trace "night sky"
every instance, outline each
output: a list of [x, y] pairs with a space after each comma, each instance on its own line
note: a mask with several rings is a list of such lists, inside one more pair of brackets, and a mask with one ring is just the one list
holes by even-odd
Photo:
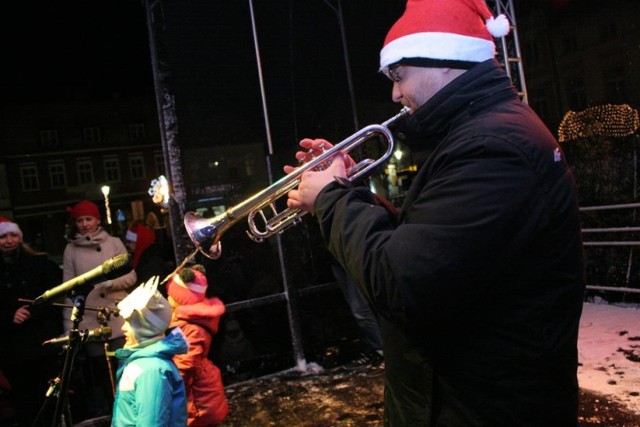
[[[2, 88], [4, 101], [61, 100], [68, 98], [108, 96], [115, 93], [152, 93], [151, 73], [145, 14], [141, 1], [133, 0], [68, 0], [52, 2], [36, 2], [32, 0], [4, 2], [0, 27], [3, 43]], [[280, 60], [285, 61], [287, 55], [326, 57], [331, 60], [325, 63], [310, 61], [310, 67], [326, 67], [331, 73], [326, 80], [344, 77], [343, 61], [337, 20], [329, 5], [337, 6], [337, 0], [306, 0], [302, 2], [283, 0], [254, 0], [260, 42], [265, 52], [273, 45], [282, 53]], [[404, 8], [405, 0], [387, 0], [380, 2], [365, 0], [342, 0], [351, 63], [355, 80], [365, 79], [366, 85], [376, 84], [388, 88], [372, 77], [376, 70], [378, 54], [385, 33]], [[248, 49], [244, 54], [248, 61], [255, 62], [253, 49], [250, 31], [248, 1], [219, 2], [219, 15], [212, 17], [212, 21], [222, 19], [211, 28], [211, 34], [229, 38], [215, 54], [223, 62], [231, 55], [224, 48], [236, 50], [242, 47]], [[572, 0], [536, 0], [535, 6], [559, 12], [571, 5]], [[308, 41], [307, 46], [290, 53], [291, 38]], [[525, 11], [533, 3], [528, 0], [516, 0], [516, 12]], [[235, 75], [242, 75], [242, 70], [237, 69], [234, 75], [214, 76], [232, 81]], [[275, 65], [265, 62], [262, 66], [267, 69]], [[323, 33], [325, 38], [316, 38], [318, 33]], [[243, 33], [233, 37], [234, 31]], [[359, 94], [368, 90], [359, 89]]]
[[[3, 7], [0, 29], [4, 47], [1, 85], [5, 102], [20, 102], [62, 100], [69, 98], [97, 98], [117, 93], [153, 93], [145, 12], [141, 2], [133, 0], [86, 1], [68, 0], [57, 2], [37, 2], [26, 0], [18, 2], [7, 2]], [[211, 35], [227, 38], [215, 56], [223, 62], [241, 46], [246, 50], [243, 54], [251, 66], [255, 67], [255, 55], [252, 44], [248, 2], [238, 1], [220, 8], [220, 13], [212, 18]], [[266, 49], [275, 43], [284, 56], [289, 41], [283, 39], [289, 30], [287, 2], [272, 3], [255, 0], [254, 5], [261, 45]], [[320, 25], [325, 25], [328, 19], [332, 27], [322, 31], [338, 34], [337, 22], [330, 9], [322, 0], [309, 0], [316, 3], [310, 10], [309, 15], [324, 10]], [[361, 42], [363, 34], [351, 29], [350, 39], [355, 43], [352, 49], [353, 60], [357, 62], [362, 57], [355, 45]], [[323, 55], [322, 48], [330, 49], [336, 46], [334, 42], [319, 40], [310, 54]], [[237, 68], [234, 75], [213, 76], [230, 80], [243, 71]], [[375, 70], [377, 56], [369, 56], [370, 69]], [[302, 16], [299, 8], [296, 19], [313, 19], [313, 16]], [[325, 67], [338, 67], [339, 76], [343, 62]], [[347, 25], [362, 24], [366, 22], [352, 20]], [[397, 10], [401, 10], [402, 1], [395, 0]], [[296, 37], [305, 37], [305, 33], [297, 33]], [[234, 23], [233, 19], [240, 19], [239, 24]], [[345, 15], [350, 10], [345, 6]], [[234, 36], [234, 32], [244, 32]], [[382, 42], [376, 40], [374, 46]]]
[[[1, 83], [3, 103], [84, 100], [143, 94], [154, 95], [145, 11], [141, 0], [67, 0], [56, 2], [22, 1], [5, 3], [0, 18], [3, 52]], [[339, 0], [253, 0], [270, 112], [284, 127], [291, 128], [291, 122], [329, 123], [335, 119], [327, 112], [340, 107], [340, 116], [349, 116], [349, 92], [337, 16], [329, 5], [336, 7]], [[165, 0], [166, 8], [185, 16], [171, 17], [187, 34], [173, 41], [175, 63], [171, 64], [176, 75], [188, 79], [199, 78], [210, 93], [202, 93], [203, 106], [221, 110], [240, 109], [256, 122], [261, 122], [262, 109], [251, 29], [248, 1], [214, 2], [210, 0], [195, 0], [186, 2]], [[356, 97], [362, 102], [389, 103], [391, 86], [377, 71], [378, 55], [386, 32], [404, 10], [405, 0], [342, 0], [349, 56]], [[546, 9], [551, 19], [575, 9], [575, 0], [515, 0], [516, 17], [533, 7]], [[217, 112], [205, 110], [201, 114], [208, 117]], [[592, 0], [580, 0], [583, 7]], [[203, 14], [193, 13], [201, 7]]]
[[2, 35], [3, 57], [1, 86], [5, 102], [58, 101], [76, 98], [98, 98], [114, 93], [152, 93], [151, 75], [144, 9], [138, 1], [132, 0], [87, 1], [69, 0], [50, 2], [25, 1], [7, 2], [2, 6], [0, 30]]

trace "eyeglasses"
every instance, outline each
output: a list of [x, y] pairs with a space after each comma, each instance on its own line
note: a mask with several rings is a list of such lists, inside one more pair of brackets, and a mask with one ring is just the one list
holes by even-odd
[[400, 65], [401, 64], [395, 64], [389, 67], [387, 67], [384, 71], [384, 75], [392, 81], [397, 83], [401, 81], [401, 78], [397, 70]]

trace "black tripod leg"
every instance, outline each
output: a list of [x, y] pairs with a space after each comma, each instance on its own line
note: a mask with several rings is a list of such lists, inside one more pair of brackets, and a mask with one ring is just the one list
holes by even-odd
[[49, 387], [45, 394], [45, 399], [38, 412], [33, 422], [32, 427], [43, 425], [43, 417], [48, 406], [50, 406], [49, 404], [53, 399], [57, 399], [59, 395], [58, 393], [58, 389], [60, 382], [60, 378], [59, 376], [49, 381]]
[[62, 427], [70, 427], [73, 425], [69, 403], [66, 396], [61, 396], [60, 389], [61, 380], [59, 376], [49, 381], [49, 387], [45, 395], [45, 400], [40, 408], [36, 417], [33, 422], [32, 427], [39, 427], [45, 425], [44, 417], [46, 413], [46, 410], [55, 399], [56, 405], [60, 399], [64, 399], [63, 406], [64, 404], [64, 413], [62, 414], [62, 418], [59, 424]]

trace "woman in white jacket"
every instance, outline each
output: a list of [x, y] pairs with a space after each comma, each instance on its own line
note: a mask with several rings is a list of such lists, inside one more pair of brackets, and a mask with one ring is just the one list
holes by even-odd
[[[101, 217], [98, 207], [95, 203], [85, 200], [68, 209], [75, 227], [75, 233], [65, 248], [63, 256], [63, 278], [65, 282], [85, 273], [99, 266], [112, 257], [127, 253], [125, 246], [119, 238], [110, 235], [101, 225]], [[78, 331], [91, 330], [102, 326], [97, 315], [101, 312], [93, 310], [107, 308], [102, 313], [109, 313], [116, 308], [116, 304], [127, 296], [136, 283], [136, 274], [134, 270], [117, 278], [100, 283], [94, 286], [86, 296], [84, 316], [78, 327]], [[83, 344], [83, 350], [89, 358], [91, 367], [91, 382], [112, 401], [113, 397], [112, 379], [104, 352], [104, 341], [88, 341]], [[121, 317], [111, 314], [107, 324], [111, 329], [111, 336], [108, 342], [110, 352], [123, 347], [125, 339], [121, 330], [124, 321]], [[71, 317], [72, 308], [66, 308], [63, 319], [67, 332], [74, 326]], [[99, 411], [90, 411], [90, 415], [103, 415]], [[73, 305], [73, 301], [68, 300], [66, 304]], [[110, 408], [110, 401], [106, 407]]]

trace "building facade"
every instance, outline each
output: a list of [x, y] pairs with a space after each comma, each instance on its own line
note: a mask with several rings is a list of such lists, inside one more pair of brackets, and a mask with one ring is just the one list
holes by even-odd
[[[0, 172], [0, 214], [10, 217], [20, 225], [27, 242], [48, 253], [55, 259], [60, 258], [66, 242], [65, 237], [69, 219], [66, 208], [84, 199], [95, 202], [101, 207], [103, 224], [114, 234], [120, 234], [133, 219], [143, 220], [151, 212], [157, 211], [148, 193], [151, 180], [164, 173], [163, 153], [158, 129], [156, 109], [153, 98], [125, 99], [114, 99], [107, 101], [57, 104], [15, 105], [4, 109], [1, 137], [3, 147]], [[102, 189], [105, 185], [110, 189], [106, 197]]]

